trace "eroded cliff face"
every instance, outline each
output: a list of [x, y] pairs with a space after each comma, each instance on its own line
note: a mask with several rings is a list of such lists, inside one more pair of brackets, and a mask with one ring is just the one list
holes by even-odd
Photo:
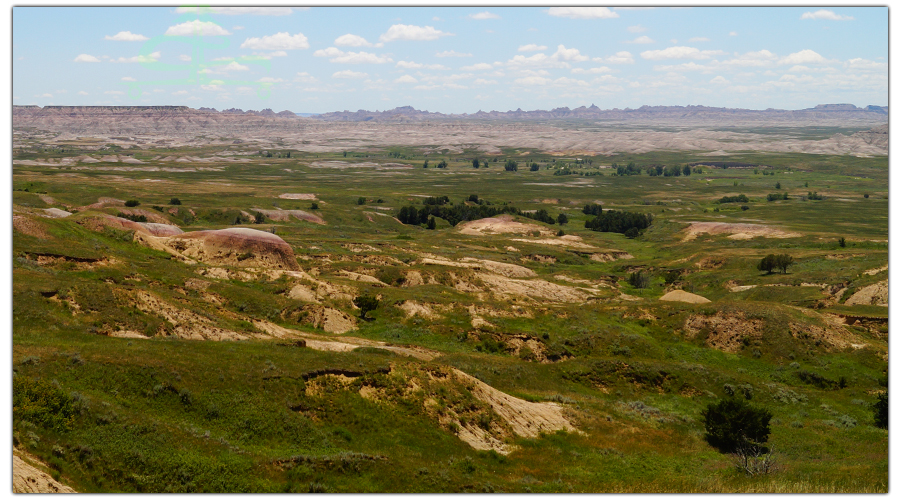
[[183, 106], [47, 106], [42, 108], [29, 106], [13, 106], [13, 127], [32, 127], [73, 137], [117, 135], [130, 136], [176, 135], [181, 137], [206, 136], [236, 137], [247, 134], [272, 133], [296, 130], [297, 126], [308, 120], [287, 112], [275, 113], [271, 111], [238, 113], [209, 110], [198, 110]]

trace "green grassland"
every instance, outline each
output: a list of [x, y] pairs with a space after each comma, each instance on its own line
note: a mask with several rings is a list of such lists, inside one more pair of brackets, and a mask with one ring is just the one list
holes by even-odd
[[[887, 271], [863, 274], [888, 264], [888, 159], [749, 153], [722, 158], [667, 152], [575, 159], [522, 150], [489, 155], [474, 151], [426, 157], [415, 147], [319, 154], [270, 149], [275, 156], [248, 155], [249, 163], [159, 163], [153, 156], [207, 156], [244, 145], [133, 151], [145, 164], [104, 163], [13, 167], [13, 205], [22, 213], [50, 207], [76, 209], [105, 197], [140, 201], [140, 207], [188, 231], [231, 227], [242, 210], [303, 210], [323, 217], [324, 226], [295, 219], [238, 225], [274, 231], [293, 248], [301, 268], [321, 279], [381, 296], [380, 305], [352, 336], [436, 350], [441, 355], [427, 362], [372, 348], [343, 352], [319, 351], [268, 340], [220, 342], [185, 340], [157, 334], [172, 330], [165, 319], [117, 300], [121, 292], [149, 291], [224, 328], [251, 333], [256, 328], [245, 317], [327, 336], [296, 318], [302, 303], [285, 295], [292, 283], [285, 277], [247, 281], [205, 278], [222, 304], [214, 305], [184, 283], [198, 276], [196, 268], [134, 242], [132, 232], [78, 224], [100, 213], [116, 216], [122, 206], [81, 210], [63, 219], [32, 217], [45, 236], [13, 233], [13, 391], [29, 403], [14, 413], [13, 441], [46, 462], [54, 475], [81, 492], [884, 492], [888, 489], [888, 434], [874, 426], [871, 405], [887, 383], [887, 307], [844, 304], [854, 291], [887, 279]], [[508, 438], [515, 449], [508, 455], [473, 449], [423, 410], [428, 391], [404, 392], [409, 374], [453, 366], [508, 394], [533, 402], [554, 401], [563, 405], [578, 431]], [[517, 215], [514, 219], [581, 237], [585, 245], [629, 253], [633, 258], [600, 263], [578, 249], [517, 241], [508, 235], [466, 236], [442, 219], [434, 230], [399, 223], [394, 217], [403, 206], [423, 207], [423, 196], [447, 196], [458, 204], [474, 194], [493, 205], [568, 215], [569, 223], [548, 225]], [[770, 440], [781, 467], [776, 473], [749, 477], [734, 469], [731, 458], [705, 443], [701, 410], [736, 391], [773, 413]], [[540, 279], [565, 286], [559, 276], [610, 284], [585, 303], [553, 303], [462, 292], [451, 281], [471, 271], [419, 263], [423, 252], [451, 260], [484, 259], [527, 267]], [[653, 225], [637, 238], [585, 230], [584, 204], [602, 202], [604, 208], [653, 214]], [[759, 325], [733, 353], [709, 347], [710, 328], [689, 335], [686, 322], [721, 314]], [[603, 164], [688, 164], [704, 160], [754, 163], [758, 168], [712, 168], [680, 177], [616, 176]], [[762, 224], [801, 236], [734, 240], [721, 233], [683, 240], [689, 221]], [[794, 335], [791, 324], [816, 332], [834, 328], [823, 312], [866, 320], [840, 329], [865, 346], [839, 348], [812, 335]], [[538, 338], [555, 362], [539, 363], [503, 348], [510, 335]], [[408, 318], [396, 305], [406, 300], [447, 306], [437, 319]], [[755, 264], [769, 253], [790, 253], [795, 263], [786, 274], [759, 272]], [[488, 318], [492, 328], [474, 328], [467, 306], [472, 304], [503, 311], [529, 311]], [[92, 153], [70, 145], [63, 151], [31, 148], [13, 159], [62, 158]], [[704, 305], [658, 301], [671, 288], [681, 288], [712, 300]], [[329, 370], [353, 371], [358, 375], [349, 389], [316, 374]], [[360, 396], [358, 385], [372, 384], [397, 397], [377, 401]], [[410, 270], [434, 277], [432, 285], [404, 286], [401, 277]], [[450, 405], [475, 404], [465, 387], [442, 395]], [[350, 281], [342, 271], [366, 271], [390, 286]], [[153, 338], [117, 338], [105, 335], [115, 325]], [[635, 288], [626, 281], [638, 269], [651, 276], [648, 288]], [[801, 284], [840, 285], [848, 290], [832, 301], [822, 287]], [[280, 199], [282, 193], [315, 193], [317, 210], [309, 200]], [[349, 303], [327, 298], [322, 303], [358, 317]], [[747, 195], [748, 203], [716, 203], [721, 197]], [[519, 161], [518, 172], [503, 170], [507, 158]], [[359, 258], [374, 255], [395, 259], [378, 264]], [[553, 175], [565, 166], [588, 175]], [[784, 192], [790, 199], [768, 202], [765, 195]], [[350, 244], [371, 246], [378, 251], [352, 251]], [[803, 199], [810, 191], [825, 196], [822, 200]], [[473, 169], [474, 156], [488, 167]], [[732, 293], [731, 286], [758, 286]], [[433, 168], [444, 158], [449, 168]]]

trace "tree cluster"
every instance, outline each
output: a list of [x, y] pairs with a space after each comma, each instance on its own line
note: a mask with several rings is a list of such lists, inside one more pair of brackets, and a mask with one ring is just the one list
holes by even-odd
[[767, 201], [787, 200], [789, 199], [787, 191], [783, 193], [768, 194], [767, 197]]
[[509, 159], [505, 162], [505, 167], [504, 167], [506, 171], [517, 171], [518, 169], [518, 165], [516, 161]]
[[741, 194], [736, 196], [724, 196], [717, 202], [721, 204], [728, 203], [748, 203], [750, 200], [745, 194]]
[[601, 215], [602, 211], [602, 206], [598, 204], [588, 204], [583, 208], [582, 212], [587, 215], [592, 215], [597, 216]]
[[788, 254], [769, 254], [762, 259], [757, 265], [758, 270], [771, 274], [774, 269], [780, 269], [785, 275], [788, 267], [793, 264], [793, 258]]
[[481, 205], [469, 206], [464, 203], [454, 204], [426, 205], [418, 209], [413, 206], [406, 206], [401, 208], [397, 217], [403, 224], [412, 225], [427, 224], [429, 229], [434, 228], [429, 218], [437, 217], [447, 220], [453, 227], [460, 222], [474, 220], [504, 214], [520, 214], [519, 210], [511, 206]]
[[607, 232], [612, 232], [624, 234], [632, 229], [636, 230], [628, 235], [633, 238], [639, 232], [649, 227], [652, 222], [652, 215], [625, 211], [620, 211], [610, 210], [600, 214], [592, 220], [586, 221], [585, 227], [594, 231]]

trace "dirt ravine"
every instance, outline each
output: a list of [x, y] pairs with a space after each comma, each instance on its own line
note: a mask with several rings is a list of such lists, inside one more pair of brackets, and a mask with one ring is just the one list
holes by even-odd
[[57, 481], [38, 466], [47, 469], [47, 465], [35, 457], [22, 450], [13, 449], [12, 493], [78, 493], [74, 489]]

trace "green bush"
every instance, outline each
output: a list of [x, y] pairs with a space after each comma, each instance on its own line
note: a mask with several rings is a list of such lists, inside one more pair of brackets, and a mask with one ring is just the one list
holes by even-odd
[[175, 197], [173, 197], [172, 199], [171, 197], [169, 204], [172, 205], [181, 205], [182, 203], [179, 198]]
[[17, 375], [13, 380], [13, 414], [15, 423], [25, 420], [53, 429], [65, 430], [71, 427], [78, 410], [72, 398], [56, 385], [43, 379], [35, 379]]
[[725, 453], [733, 452], [742, 447], [759, 447], [768, 440], [770, 432], [769, 424], [773, 414], [767, 409], [754, 407], [742, 399], [730, 398], [718, 402], [709, 404], [701, 413], [705, 423], [706, 439], [709, 444]]
[[125, 206], [128, 207], [135, 207], [141, 204], [140, 203], [138, 200], [131, 199], [133, 200], [128, 200], [125, 202]]

